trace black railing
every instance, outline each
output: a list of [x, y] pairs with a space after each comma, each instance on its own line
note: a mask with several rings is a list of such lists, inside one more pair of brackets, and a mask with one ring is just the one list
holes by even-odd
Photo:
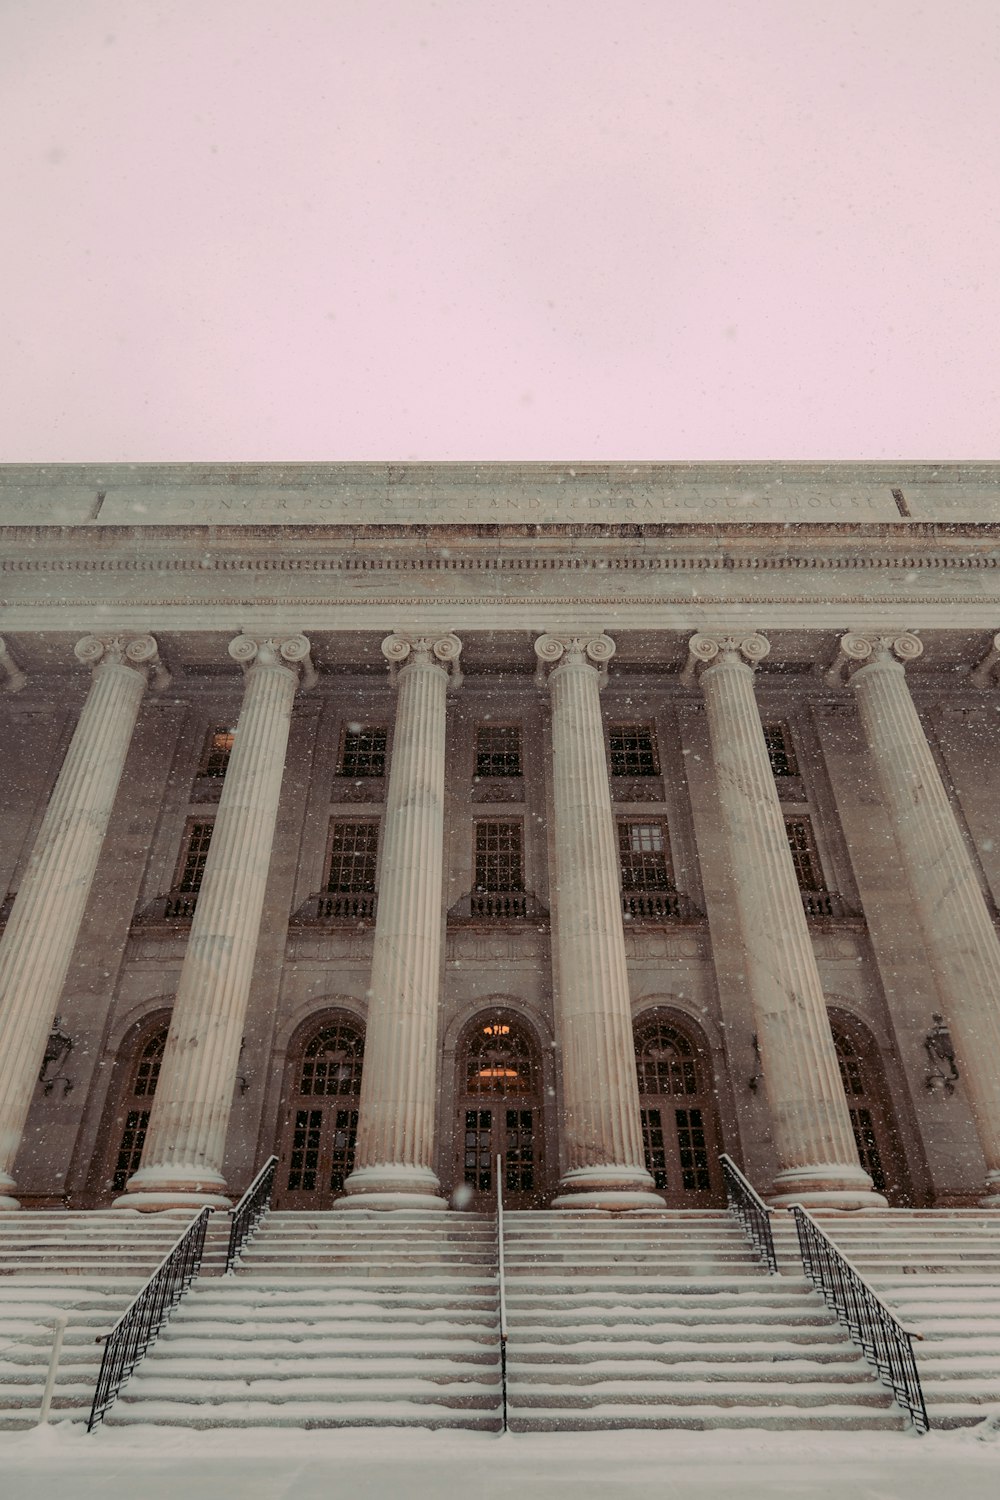
[[499, 1327], [501, 1390], [501, 1429], [505, 1434], [508, 1430], [507, 1344], [507, 1322], [505, 1268], [504, 1218], [502, 1180], [502, 1159], [498, 1153], [496, 1160], [497, 1237]]
[[175, 890], [168, 893], [159, 895], [150, 902], [136, 915], [133, 926], [162, 923], [183, 923], [190, 922], [194, 916], [199, 892]]
[[107, 1335], [100, 1335], [97, 1340], [105, 1345], [93, 1403], [87, 1427], [90, 1432], [103, 1420], [133, 1371], [151, 1346], [176, 1305], [197, 1275], [201, 1264], [208, 1221], [212, 1209], [205, 1207], [193, 1220]]
[[844, 897], [839, 892], [820, 890], [799, 890], [806, 917], [823, 917], [837, 919], [855, 917], [859, 914], [850, 908]]
[[373, 892], [323, 892], [314, 894], [293, 914], [292, 923], [296, 925], [321, 924], [363, 923], [374, 922], [377, 910], [377, 895]]
[[804, 1272], [877, 1370], [881, 1379], [892, 1391], [897, 1401], [909, 1414], [917, 1433], [926, 1433], [930, 1426], [912, 1345], [915, 1335], [904, 1327], [805, 1209], [796, 1204], [791, 1210], [794, 1216]]
[[232, 1211], [226, 1263], [226, 1274], [232, 1273], [236, 1263], [244, 1247], [252, 1237], [269, 1208], [278, 1162], [277, 1156], [271, 1155]]
[[448, 910], [448, 921], [494, 922], [548, 921], [548, 911], [531, 891], [520, 890], [478, 891], [469, 892]]
[[722, 1154], [720, 1158], [726, 1189], [728, 1210], [739, 1222], [744, 1232], [771, 1273], [776, 1274], [778, 1269], [769, 1210], [748, 1180], [728, 1155]]
[[670, 890], [655, 891], [630, 891], [621, 893], [622, 912], [625, 919], [632, 922], [655, 921], [695, 921], [702, 915], [686, 894]]

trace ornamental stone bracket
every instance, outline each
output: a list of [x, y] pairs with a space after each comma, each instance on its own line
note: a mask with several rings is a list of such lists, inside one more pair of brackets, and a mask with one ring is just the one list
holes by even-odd
[[242, 668], [245, 675], [253, 666], [287, 668], [298, 675], [300, 689], [307, 692], [318, 683], [318, 674], [311, 658], [309, 641], [302, 633], [286, 636], [259, 636], [245, 632], [230, 641], [228, 653]]
[[28, 681], [27, 675], [21, 668], [12, 654], [5, 640], [0, 636], [0, 668], [6, 679], [5, 688], [7, 692], [14, 693], [21, 691]]
[[74, 649], [76, 659], [95, 673], [101, 668], [111, 666], [124, 666], [139, 672], [154, 691], [164, 691], [169, 685], [171, 678], [170, 671], [160, 657], [156, 640], [149, 634], [131, 636], [126, 634], [106, 635], [90, 634], [78, 641]]
[[534, 641], [534, 650], [538, 660], [535, 676], [536, 686], [543, 687], [551, 674], [561, 666], [587, 664], [597, 669], [599, 687], [603, 688], [607, 680], [609, 663], [618, 648], [612, 638], [602, 632], [597, 634], [542, 634]]
[[381, 650], [389, 665], [390, 682], [395, 685], [401, 668], [406, 664], [430, 664], [442, 668], [448, 675], [450, 689], [455, 690], [461, 686], [463, 679], [459, 661], [462, 649], [462, 643], [458, 636], [450, 632], [437, 636], [401, 631], [395, 631], [382, 641]]
[[698, 633], [691, 637], [688, 644], [688, 658], [681, 675], [681, 682], [686, 686], [692, 685], [701, 671], [711, 666], [720, 664], [726, 657], [735, 657], [753, 669], [770, 653], [770, 643], [767, 638], [758, 632], [750, 632], [744, 635], [732, 635], [720, 636]]
[[824, 674], [824, 680], [829, 687], [842, 688], [852, 674], [863, 667], [879, 662], [895, 660], [904, 666], [916, 660], [923, 654], [924, 645], [915, 631], [903, 631], [897, 634], [850, 632], [841, 637], [836, 657]]

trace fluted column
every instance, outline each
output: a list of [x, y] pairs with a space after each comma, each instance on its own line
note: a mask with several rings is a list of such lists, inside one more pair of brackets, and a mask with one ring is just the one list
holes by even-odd
[[753, 668], [769, 653], [769, 642], [757, 633], [738, 637], [693, 636], [688, 647], [704, 694], [734, 904], [738, 918], [779, 1168], [770, 1194], [771, 1202], [850, 1207], [883, 1205], [859, 1161], [822, 990], [755, 698]]
[[140, 1167], [114, 1206], [150, 1210], [174, 1207], [229, 1206], [222, 1164], [282, 782], [292, 707], [301, 667], [310, 672], [308, 641], [301, 635], [266, 640], [242, 634], [230, 643], [229, 653], [246, 670], [244, 696], [182, 968]]
[[92, 668], [92, 684], [38, 834], [26, 873], [0, 945], [0, 1208], [17, 1209], [12, 1172], [47, 1041], [80, 928], [149, 673], [165, 678], [152, 636], [85, 637], [74, 648], [77, 659]]
[[547, 664], [552, 710], [552, 772], [555, 870], [551, 887], [558, 946], [557, 1034], [562, 1056], [564, 1170], [554, 1207], [659, 1208], [663, 1205], [645, 1168], [620, 893], [620, 875], [599, 696], [602, 674], [616, 647], [608, 635], [564, 636], [545, 634], [534, 642], [541, 669]]
[[924, 647], [916, 635], [906, 632], [893, 636], [850, 633], [841, 642], [842, 655], [854, 664], [850, 679], [900, 857], [900, 861], [955, 1048], [956, 1056], [987, 1164], [986, 1204], [1000, 1207], [1000, 945], [971, 860], [908, 688], [904, 664], [920, 656]]
[[354, 1170], [345, 1182], [345, 1196], [335, 1202], [338, 1209], [446, 1208], [433, 1167], [440, 967], [441, 963], [446, 701], [449, 666], [456, 677], [461, 644], [456, 636], [420, 637], [395, 633], [383, 641], [382, 652], [397, 671], [398, 699], [386, 807]]

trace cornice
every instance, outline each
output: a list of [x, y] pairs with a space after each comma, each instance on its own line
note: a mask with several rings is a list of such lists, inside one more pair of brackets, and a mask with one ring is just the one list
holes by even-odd
[[888, 571], [941, 570], [994, 571], [1000, 568], [1000, 544], [996, 551], [837, 553], [808, 552], [800, 555], [733, 552], [611, 556], [539, 555], [535, 551], [505, 556], [469, 555], [260, 557], [227, 555], [180, 557], [7, 557], [0, 559], [0, 574], [124, 573], [157, 575], [183, 573], [371, 573], [560, 572], [583, 573], [709, 571]]

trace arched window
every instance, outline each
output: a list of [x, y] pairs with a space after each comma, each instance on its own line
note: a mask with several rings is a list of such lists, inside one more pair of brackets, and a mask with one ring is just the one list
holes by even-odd
[[675, 1026], [657, 1018], [636, 1028], [636, 1057], [639, 1094], [670, 1095], [687, 1095], [701, 1092], [696, 1051], [689, 1037]]
[[646, 1167], [658, 1191], [665, 1193], [668, 1205], [677, 1207], [713, 1205], [719, 1194], [716, 1113], [708, 1051], [697, 1038], [692, 1028], [661, 1012], [655, 1011], [639, 1019], [634, 1032], [635, 1056]]
[[359, 1020], [345, 1013], [327, 1013], [300, 1031], [291, 1048], [286, 1073], [286, 1109], [282, 1143], [277, 1202], [283, 1208], [322, 1209], [330, 1206], [353, 1169], [358, 1119], [357, 1099], [360, 1093], [364, 1050], [364, 1030]]
[[147, 1037], [140, 1045], [131, 1071], [128, 1095], [124, 1103], [124, 1116], [111, 1184], [114, 1193], [124, 1192], [127, 1181], [137, 1171], [140, 1164], [150, 1115], [152, 1101], [157, 1087], [168, 1031], [164, 1024]]
[[537, 1071], [534, 1051], [524, 1027], [507, 1013], [478, 1020], [469, 1038], [466, 1053], [466, 1085], [468, 1092], [506, 1094], [535, 1092]]
[[532, 1207], [541, 1188], [541, 1079], [538, 1046], [528, 1026], [514, 1013], [505, 1009], [482, 1012], [468, 1025], [458, 1052], [459, 1115], [457, 1136], [460, 1143], [458, 1177], [482, 1207], [487, 1207], [487, 1196], [495, 1192], [495, 1169], [498, 1156], [502, 1162], [505, 1199], [510, 1207]]
[[886, 1194], [892, 1203], [911, 1202], [908, 1175], [879, 1052], [873, 1036], [861, 1022], [846, 1012], [831, 1011], [830, 1024], [860, 1163], [871, 1178], [876, 1191]]
[[299, 1091], [303, 1095], [359, 1095], [364, 1047], [363, 1035], [356, 1022], [340, 1019], [318, 1032], [308, 1044], [303, 1054]]

